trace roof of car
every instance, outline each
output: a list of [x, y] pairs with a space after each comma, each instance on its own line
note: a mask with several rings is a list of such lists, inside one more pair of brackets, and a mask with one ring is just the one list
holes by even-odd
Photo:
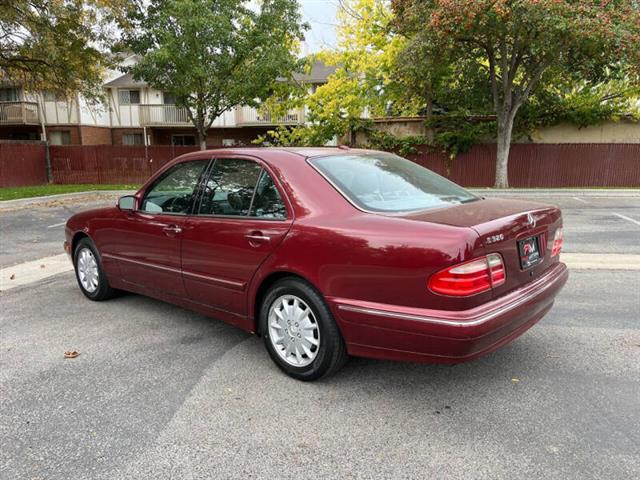
[[282, 151], [296, 154], [305, 158], [332, 155], [336, 155], [348, 153], [362, 153], [371, 152], [374, 150], [361, 149], [346, 147], [266, 147], [226, 148], [207, 150], [206, 153], [216, 153], [221, 152], [235, 154], [255, 155], [258, 156], [267, 152], [275, 152]]

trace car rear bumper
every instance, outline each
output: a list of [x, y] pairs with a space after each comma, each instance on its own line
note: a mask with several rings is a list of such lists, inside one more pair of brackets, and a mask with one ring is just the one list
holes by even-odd
[[556, 296], [568, 279], [568, 269], [563, 263], [557, 263], [551, 267], [537, 280], [490, 302], [466, 311], [445, 311], [406, 307], [338, 298], [329, 298], [330, 305], [345, 338], [349, 353], [356, 356], [386, 359], [446, 363], [457, 363], [473, 359], [490, 352], [516, 338], [542, 318], [552, 306]]

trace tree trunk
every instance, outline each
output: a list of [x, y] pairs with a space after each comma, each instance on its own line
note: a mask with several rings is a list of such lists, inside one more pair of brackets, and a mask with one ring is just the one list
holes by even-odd
[[198, 132], [198, 136], [199, 140], [200, 150], [205, 150], [207, 149], [206, 136], [206, 132], [203, 132], [199, 130]]
[[497, 132], [497, 146], [496, 169], [496, 174], [494, 188], [509, 188], [508, 177], [508, 163], [515, 112], [512, 112], [498, 117], [497, 121], [498, 125]]
[[426, 122], [428, 126], [426, 133], [426, 138], [429, 145], [434, 145], [435, 134], [434, 129], [431, 123], [433, 118], [433, 100], [431, 94], [428, 94], [427, 98], [426, 113]]

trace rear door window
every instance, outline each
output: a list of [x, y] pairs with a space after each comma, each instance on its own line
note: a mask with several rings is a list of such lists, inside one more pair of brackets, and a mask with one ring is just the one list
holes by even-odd
[[226, 158], [224, 159], [217, 159], [204, 185], [198, 212], [201, 215], [248, 216], [254, 192], [261, 172], [261, 166], [252, 160]]
[[285, 219], [287, 216], [286, 208], [281, 196], [271, 176], [263, 169], [260, 176], [254, 197], [251, 209], [250, 216], [254, 217], [270, 219]]

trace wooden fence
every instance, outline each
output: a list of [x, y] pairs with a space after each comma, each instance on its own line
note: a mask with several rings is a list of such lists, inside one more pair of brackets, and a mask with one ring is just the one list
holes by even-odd
[[47, 179], [46, 174], [46, 163], [45, 159], [46, 149], [46, 145], [39, 143], [0, 143], [0, 187], [7, 187], [37, 185], [46, 183]]
[[183, 154], [198, 150], [197, 146], [105, 146], [54, 146], [50, 147], [52, 170], [54, 183], [65, 184], [93, 183], [98, 184], [139, 184], [145, 181], [161, 167], [174, 158]]
[[[530, 187], [549, 188], [572, 187], [640, 187], [640, 144], [515, 144], [511, 147], [508, 170], [510, 187]], [[495, 143], [474, 146], [470, 151], [452, 160], [440, 152], [428, 152], [425, 147], [417, 154], [408, 156], [414, 161], [444, 176], [461, 185], [469, 187], [488, 187], [494, 185], [495, 173], [496, 149]]]
[[[512, 146], [509, 163], [509, 179], [511, 187], [640, 187], [640, 144], [516, 144]], [[168, 161], [187, 152], [195, 151], [198, 147], [166, 146], [123, 146], [102, 145], [98, 146], [50, 146], [50, 152], [54, 183], [99, 183], [103, 184], [120, 183], [135, 184], [142, 183]], [[495, 171], [495, 145], [477, 145], [470, 152], [463, 154], [452, 160], [441, 152], [431, 152], [423, 147], [419, 153], [409, 156], [412, 160], [437, 172], [464, 186], [475, 187], [493, 186]], [[0, 187], [42, 184], [46, 182], [45, 145], [0, 143]]]

